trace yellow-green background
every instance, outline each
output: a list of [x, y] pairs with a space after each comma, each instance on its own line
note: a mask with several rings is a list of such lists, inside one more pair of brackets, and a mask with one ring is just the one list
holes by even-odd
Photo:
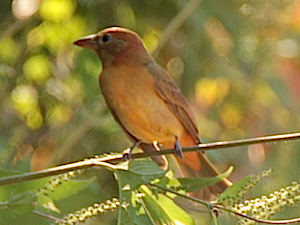
[[[95, 53], [78, 47], [72, 44], [76, 39], [114, 25], [127, 27], [137, 32], [143, 39], [149, 51], [154, 52], [155, 59], [172, 74], [193, 108], [198, 122], [203, 142], [238, 139], [282, 133], [296, 132], [300, 130], [300, 1], [292, 0], [192, 0], [199, 5], [189, 12], [186, 20], [178, 15], [189, 1], [183, 0], [37, 0], [17, 0], [13, 1], [0, 1], [0, 168], [27, 172], [78, 160], [105, 152], [121, 151], [131, 145], [108, 112], [98, 86], [98, 76], [101, 70], [101, 63]], [[265, 169], [273, 168], [273, 174], [262, 182], [252, 193], [251, 198], [269, 193], [289, 184], [300, 177], [300, 165], [299, 142], [291, 142], [230, 149], [208, 153], [223, 171], [230, 165], [235, 165], [235, 170], [231, 178], [235, 181], [249, 174], [258, 173]], [[98, 182], [80, 195], [72, 197], [57, 203], [64, 214], [117, 195], [116, 186], [109, 172], [101, 171], [98, 175]], [[49, 224], [48, 220], [32, 215], [13, 216], [8, 212], [0, 210], [0, 224]], [[173, 35], [161, 39], [162, 35], [175, 18], [183, 22]], [[116, 214], [107, 214], [93, 221], [89, 224], [115, 224]], [[287, 218], [300, 216], [299, 210], [295, 207], [278, 214], [277, 218]], [[5, 201], [8, 197], [0, 194], [0, 201]]]

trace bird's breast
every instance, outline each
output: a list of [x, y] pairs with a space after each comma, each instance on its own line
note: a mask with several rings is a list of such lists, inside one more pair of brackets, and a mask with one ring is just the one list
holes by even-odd
[[108, 107], [113, 110], [121, 124], [127, 131], [138, 139], [146, 143], [157, 141], [160, 143], [174, 141], [174, 135], [180, 136], [184, 132], [184, 128], [176, 116], [169, 108], [166, 103], [157, 93], [155, 89], [155, 81], [153, 76], [149, 72], [146, 66], [125, 66], [121, 66], [104, 68], [100, 78], [100, 86]]

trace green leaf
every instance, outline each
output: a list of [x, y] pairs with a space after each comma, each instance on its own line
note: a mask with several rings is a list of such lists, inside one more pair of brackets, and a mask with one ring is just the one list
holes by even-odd
[[133, 206], [131, 202], [131, 196], [133, 190], [135, 190], [131, 187], [139, 186], [142, 181], [141, 176], [138, 176], [124, 169], [128, 168], [128, 162], [120, 164], [116, 167], [120, 168], [115, 170], [115, 176], [118, 183], [119, 189], [119, 197], [121, 204], [120, 208], [119, 206], [119, 211], [118, 224], [134, 224], [135, 216], [136, 214], [137, 216], [136, 210]]
[[38, 196], [38, 202], [40, 206], [46, 209], [50, 210], [54, 212], [59, 213], [61, 212], [60, 209], [57, 208], [53, 200], [49, 197], [45, 195], [42, 194]]
[[130, 172], [126, 170], [121, 169], [117, 169], [115, 172], [117, 180], [120, 190], [119, 189], [120, 195], [121, 205], [119, 208], [119, 212], [121, 212], [121, 216], [118, 218], [119, 222], [118, 224], [125, 224], [123, 225], [132, 224], [143, 224], [148, 225], [146, 224], [152, 225], [148, 218], [143, 211], [141, 206], [137, 200], [136, 196], [134, 192], [139, 186], [145, 183], [142, 175], [138, 175], [135, 173]]
[[177, 178], [181, 185], [185, 185], [186, 187], [185, 191], [186, 190], [188, 192], [192, 192], [200, 190], [206, 187], [210, 186], [219, 182], [225, 178], [226, 178], [232, 173], [233, 169], [233, 167], [230, 167], [227, 171], [222, 174], [219, 175], [214, 177], [210, 177], [194, 178]]
[[160, 168], [156, 162], [148, 160], [134, 160], [130, 162], [129, 161], [129, 166], [128, 170], [131, 172], [141, 175], [157, 175], [161, 176], [166, 173], [165, 172], [165, 171], [161, 169]]
[[34, 207], [34, 203], [37, 199], [37, 196], [35, 192], [23, 192], [15, 195], [11, 195], [10, 199], [8, 201], [7, 208], [13, 213], [18, 215], [27, 214], [33, 211]]
[[231, 186], [225, 189], [225, 191], [217, 198], [220, 199], [226, 199], [231, 197], [235, 197], [240, 189], [246, 185], [246, 184], [252, 180], [253, 176], [252, 175], [248, 175], [250, 176], [247, 176], [238, 181]]
[[[120, 179], [122, 189], [124, 188], [128, 189], [133, 190], [137, 189], [140, 185], [148, 183], [155, 179], [160, 178], [165, 174], [165, 171], [160, 169], [156, 162], [155, 162], [148, 160], [134, 160], [126, 164], [123, 163], [117, 166], [116, 166], [118, 173], [117, 172], [118, 179]], [[125, 169], [128, 168], [128, 170]]]
[[166, 173], [166, 171], [162, 170], [158, 165], [156, 162], [148, 160], [134, 160], [129, 163], [129, 171], [134, 173], [137, 174], [142, 175], [142, 179], [146, 182], [148, 183], [155, 179], [160, 178]]
[[136, 200], [136, 196], [134, 192], [130, 192], [129, 195], [130, 197], [131, 195], [131, 202], [130, 204], [123, 202], [123, 203], [120, 209], [121, 209], [121, 217], [119, 218], [120, 224], [125, 224], [123, 225], [132, 224], [138, 224], [149, 225], [153, 225], [145, 213], [141, 205], [141, 204], [134, 200], [135, 198]]
[[[194, 224], [190, 216], [177, 205], [168, 197], [162, 194], [153, 194], [147, 187], [143, 185], [155, 179], [160, 178], [165, 174], [165, 171], [161, 170], [156, 163], [148, 160], [134, 160], [127, 165], [123, 163], [117, 166], [115, 171], [121, 192], [120, 193], [120, 199], [122, 200], [121, 207], [121, 218], [118, 219], [121, 224], [167, 224], [164, 222], [168, 222], [172, 224]], [[140, 190], [141, 194], [136, 193], [137, 188]]]
[[95, 181], [96, 177], [92, 177], [92, 178], [85, 180], [83, 180], [71, 179], [65, 182], [62, 182], [62, 184], [56, 187], [55, 188], [53, 192], [49, 192], [48, 195], [49, 197], [55, 201], [63, 199], [75, 194], [85, 189], [91, 184]]
[[192, 219], [188, 213], [187, 213], [174, 202], [173, 200], [162, 194], [153, 194], [153, 193], [149, 188], [145, 186], [141, 186], [141, 191], [146, 194], [145, 195], [142, 199], [145, 203], [146, 209], [154, 220], [156, 225], [157, 224], [178, 224], [193, 225], [194, 223], [193, 219]]
[[118, 181], [120, 185], [119, 187], [120, 187], [122, 191], [131, 191], [136, 189], [141, 185], [147, 183], [143, 180], [143, 176], [127, 171], [123, 170], [117, 170], [116, 173], [117, 173]]
[[122, 224], [147, 224], [152, 225], [151, 221], [145, 212], [141, 204], [138, 200], [134, 191], [142, 185], [148, 183], [154, 179], [162, 177], [165, 173], [165, 171], [161, 170], [156, 163], [149, 160], [134, 160], [129, 162], [117, 164], [115, 172], [119, 186], [120, 190], [120, 199], [122, 199], [122, 204], [120, 208], [121, 212], [121, 216], [118, 221]]

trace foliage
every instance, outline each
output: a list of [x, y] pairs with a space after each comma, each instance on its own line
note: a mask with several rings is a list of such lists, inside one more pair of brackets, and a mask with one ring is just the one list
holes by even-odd
[[[101, 70], [101, 63], [96, 55], [89, 51], [80, 49], [72, 45], [73, 41], [81, 37], [98, 31], [105, 27], [114, 25], [125, 26], [139, 33], [158, 62], [173, 75], [193, 108], [198, 121], [203, 141], [230, 140], [277, 133], [286, 133], [299, 130], [299, 111], [300, 69], [299, 64], [300, 2], [296, 0], [278, 0], [260, 1], [238, 0], [198, 0], [197, 7], [193, 9], [172, 36], [163, 36], [164, 32], [190, 1], [186, 0], [119, 0], [115, 1], [79, 0], [15, 0], [11, 1], [0, 1], [0, 166], [2, 176], [37, 170], [82, 159], [106, 152], [112, 152], [127, 148], [130, 144], [113, 120], [106, 107], [98, 87], [98, 75]], [[273, 168], [273, 177], [264, 181], [261, 188], [252, 190], [251, 197], [264, 195], [289, 184], [299, 178], [299, 146], [296, 141], [273, 145], [258, 145], [208, 153], [211, 158], [222, 171], [230, 165], [235, 165], [235, 171], [230, 177], [234, 182], [250, 174], [257, 173], [267, 168]], [[85, 171], [80, 181], [74, 180], [74, 186], [82, 185], [82, 189], [78, 189], [69, 195], [63, 192], [64, 198], [56, 199], [54, 207], [64, 215], [97, 202], [103, 202], [118, 195], [118, 188], [109, 171]], [[36, 190], [44, 186], [46, 181], [42, 179], [1, 188], [0, 202], [18, 202], [23, 193], [28, 193], [28, 199], [23, 200], [28, 207], [32, 202], [41, 201], [52, 202], [45, 196], [42, 201]], [[31, 214], [13, 215], [10, 211], [24, 211], [22, 207], [0, 212], [0, 223], [11, 224], [49, 224], [48, 220]], [[299, 216], [297, 206], [278, 214], [278, 218], [289, 218]], [[93, 218], [100, 224], [116, 224], [116, 211], [102, 219]], [[156, 51], [162, 36], [166, 39], [162, 47]], [[151, 204], [154, 198], [149, 194], [147, 204]], [[203, 220], [202, 216], [195, 216], [196, 223]], [[150, 181], [140, 177], [139, 182]], [[73, 180], [68, 181], [72, 188]]]
[[[252, 224], [263, 219], [268, 219], [278, 211], [288, 205], [294, 206], [300, 200], [300, 186], [297, 182], [293, 182], [292, 185], [270, 194], [251, 200], [244, 200], [245, 196], [253, 187], [257, 185], [262, 178], [270, 175], [271, 170], [266, 171], [255, 177], [247, 176], [225, 190], [215, 201], [207, 202], [193, 197], [189, 197], [186, 193], [192, 191], [199, 191], [208, 185], [212, 185], [229, 176], [232, 171], [232, 168], [219, 176], [207, 178], [174, 178], [174, 174], [170, 171], [167, 173], [159, 168], [155, 162], [143, 159], [124, 162], [116, 165], [108, 163], [96, 164], [110, 170], [115, 174], [115, 178], [119, 188], [119, 196], [101, 203], [97, 202], [67, 215], [63, 219], [47, 215], [50, 211], [60, 214], [60, 210], [54, 203], [72, 195], [78, 195], [79, 192], [85, 189], [94, 182], [94, 178], [86, 180], [73, 180], [77, 175], [81, 175], [85, 171], [80, 170], [73, 172], [63, 173], [48, 180], [44, 186], [34, 191], [25, 191], [15, 194], [11, 193], [10, 197], [7, 201], [0, 203], [0, 206], [15, 215], [21, 215], [33, 213], [40, 215], [53, 220], [58, 224], [72, 224], [85, 223], [89, 219], [118, 209], [117, 224], [195, 224], [193, 219], [186, 210], [192, 210], [197, 211], [199, 206], [191, 204], [191, 201], [197, 202], [207, 207], [207, 220], [202, 220], [201, 224], [207, 224], [209, 220], [213, 224], [219, 224], [220, 219], [216, 216], [215, 211], [217, 208], [222, 213], [226, 212], [230, 215], [234, 215], [239, 220], [239, 224]], [[190, 202], [182, 202], [177, 196], [188, 198]], [[42, 208], [48, 210], [47, 214], [40, 212]], [[279, 224], [285, 224], [293, 220], [287, 221]], [[104, 160], [106, 156], [98, 158]], [[300, 217], [295, 219], [300, 222]], [[272, 223], [270, 219], [268, 223]]]

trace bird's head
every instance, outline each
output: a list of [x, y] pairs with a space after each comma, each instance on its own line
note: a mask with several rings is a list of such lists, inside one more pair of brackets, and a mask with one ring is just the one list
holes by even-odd
[[147, 51], [144, 45], [142, 40], [139, 35], [132, 31], [131, 30], [119, 27], [111, 27], [106, 29], [105, 29], [96, 34], [90, 35], [77, 40], [74, 44], [93, 50], [98, 54], [104, 66], [108, 66], [117, 64], [121, 63], [132, 64], [145, 64], [151, 62], [153, 59]]

